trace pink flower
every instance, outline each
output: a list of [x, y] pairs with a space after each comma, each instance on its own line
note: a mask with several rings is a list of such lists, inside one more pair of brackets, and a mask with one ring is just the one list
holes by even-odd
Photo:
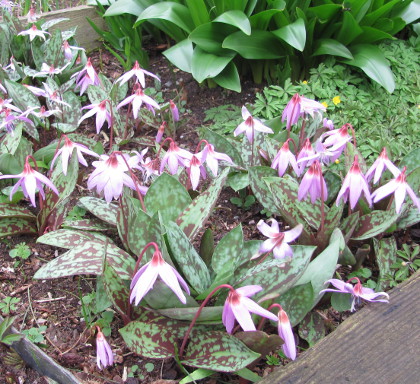
[[287, 314], [283, 309], [280, 309], [278, 313], [278, 333], [284, 342], [282, 346], [282, 349], [284, 353], [289, 359], [294, 360], [296, 359], [296, 347], [295, 338], [293, 334], [292, 328]]
[[[372, 302], [389, 302], [389, 298], [388, 294], [384, 292], [380, 292], [376, 293], [373, 289], [363, 287], [357, 277], [354, 277], [346, 283], [341, 280], [337, 279], [331, 279], [326, 281], [325, 284], [330, 283], [338, 289], [325, 289], [319, 292], [321, 293], [328, 292], [348, 293], [352, 295], [352, 299], [351, 312], [355, 311], [355, 307], [360, 304], [360, 298]], [[352, 280], [356, 280], [357, 282], [354, 286], [348, 282]], [[378, 299], [378, 297], [383, 297], [382, 299]]]
[[162, 160], [160, 168], [160, 172], [162, 172], [166, 164], [168, 164], [169, 169], [172, 175], [176, 174], [179, 166], [188, 166], [188, 162], [192, 157], [191, 153], [177, 146], [175, 142], [171, 138], [170, 145], [168, 150], [165, 154]]
[[290, 130], [291, 126], [297, 123], [299, 119], [301, 113], [300, 112], [301, 106], [300, 108], [301, 97], [297, 92], [288, 103], [285, 108], [282, 114], [282, 122], [286, 120], [286, 130]]
[[[332, 130], [327, 132], [322, 135], [322, 139], [326, 138], [323, 142], [324, 146], [329, 147], [333, 147], [335, 151], [342, 152], [348, 142], [351, 141], [351, 136], [347, 133], [350, 126], [349, 124], [345, 124], [339, 129]], [[332, 148], [329, 149], [332, 150]]]
[[31, 43], [37, 35], [38, 36], [42, 38], [43, 40], [47, 39], [45, 37], [46, 34], [50, 35], [51, 34], [47, 32], [42, 30], [38, 30], [35, 24], [33, 24], [32, 27], [17, 34], [22, 36], [26, 35], [30, 35], [29, 36]]
[[17, 107], [9, 103], [13, 102], [12, 101], [12, 99], [4, 99], [0, 98], [0, 112], [4, 110], [2, 109], [9, 109], [19, 113], [22, 113], [22, 111]]
[[65, 60], [70, 61], [73, 59], [74, 53], [73, 51], [76, 50], [86, 51], [82, 48], [75, 46], [70, 46], [67, 40], [66, 39], [63, 43], [62, 48], [64, 55]]
[[146, 95], [139, 86], [135, 92], [135, 93], [121, 101], [116, 108], [118, 109], [127, 104], [132, 103], [133, 115], [135, 119], [138, 117], [138, 113], [143, 103], [147, 106], [146, 107], [154, 113], [154, 108], [160, 109], [159, 105], [150, 97]]
[[107, 109], [107, 100], [103, 100], [98, 104], [91, 104], [82, 108], [82, 109], [91, 109], [81, 117], [78, 123], [78, 126], [84, 120], [96, 114], [96, 131], [98, 135], [106, 120], [110, 128], [112, 124], [111, 114]]
[[362, 193], [363, 192], [367, 201], [370, 207], [372, 204], [372, 200], [371, 196], [367, 182], [360, 169], [358, 158], [357, 154], [354, 158], [354, 161], [350, 169], [343, 182], [343, 184], [337, 196], [336, 205], [340, 203], [341, 198], [345, 203], [349, 197], [350, 201], [350, 205], [351, 209], [354, 209]]
[[289, 141], [292, 139], [287, 139], [284, 143], [279, 151], [276, 155], [271, 165], [271, 168], [279, 170], [278, 171], [279, 178], [283, 176], [289, 164], [290, 163], [293, 168], [295, 172], [299, 177], [300, 171], [295, 158], [294, 154], [290, 151], [289, 146]]
[[326, 107], [322, 104], [314, 100], [306, 98], [302, 96], [300, 102], [301, 112], [301, 116], [305, 116], [303, 115], [308, 114], [313, 118], [314, 118], [315, 113], [320, 114], [326, 111]]
[[190, 291], [187, 284], [178, 272], [171, 266], [165, 262], [160, 251], [156, 249], [151, 260], [138, 270], [133, 279], [130, 286], [131, 291], [130, 302], [138, 305], [142, 299], [152, 288], [159, 275], [162, 280], [176, 295], [183, 304], [186, 304], [186, 298], [180, 286], [190, 295]]
[[310, 195], [312, 204], [314, 204], [317, 199], [322, 197], [323, 201], [327, 201], [328, 193], [327, 186], [323, 177], [321, 166], [317, 159], [310, 167], [302, 179], [299, 186], [298, 195], [298, 200], [300, 201], [306, 198], [308, 194]]
[[79, 72], [71, 76], [73, 77], [71, 78], [76, 77], [76, 88], [80, 88], [80, 95], [83, 95], [89, 85], [99, 85], [100, 81], [98, 76], [91, 62], [90, 57], [87, 62], [85, 67]]
[[156, 138], [157, 139], [155, 139], [157, 143], [160, 143], [161, 139], [162, 140], [165, 129], [167, 125], [168, 124], [164, 121], [160, 126], [157, 133]]
[[392, 173], [395, 178], [400, 174], [400, 170], [390, 161], [387, 155], [386, 148], [383, 148], [382, 152], [378, 158], [366, 173], [365, 177], [368, 182], [374, 177], [374, 183], [376, 184], [379, 180], [383, 172], [386, 168]]
[[78, 143], [73, 142], [64, 134], [64, 140], [65, 140], [64, 144], [56, 153], [52, 160], [51, 165], [51, 170], [57, 158], [61, 155], [62, 167], [63, 174], [66, 175], [67, 173], [69, 159], [71, 158], [74, 149], [76, 149], [76, 153], [78, 158], [79, 163], [85, 166], [89, 166], [83, 156], [82, 152], [95, 157], [99, 157], [99, 155], [94, 152], [89, 150], [86, 146]]
[[[113, 198], [117, 200], [122, 193], [124, 185], [134, 190], [136, 189], [134, 182], [130, 176], [125, 173], [128, 171], [126, 161], [131, 168], [136, 167], [137, 156], [130, 159], [130, 156], [126, 154], [121, 154], [113, 152], [110, 156], [104, 155], [100, 155], [101, 161], [93, 161], [92, 165], [96, 168], [89, 177], [87, 184], [90, 190], [96, 187], [97, 192], [100, 194], [103, 192], [105, 199], [109, 204]], [[144, 194], [147, 189], [143, 186], [139, 186], [140, 191]]]
[[264, 126], [261, 121], [257, 119], [252, 117], [250, 113], [244, 105], [242, 108], [242, 116], [245, 121], [242, 123], [235, 129], [234, 134], [235, 137], [245, 132], [249, 142], [252, 143], [255, 135], [255, 131], [266, 133], [274, 133], [271, 128]]
[[67, 103], [63, 101], [61, 97], [57, 91], [53, 91], [46, 83], [43, 83], [44, 89], [39, 88], [31, 86], [25, 85], [28, 90], [29, 90], [37, 96], [42, 96], [49, 99], [53, 102], [57, 104], [61, 104], [71, 108], [70, 104]]
[[278, 222], [274, 219], [270, 219], [267, 221], [271, 221], [271, 227], [262, 220], [259, 221], [257, 225], [258, 230], [265, 236], [269, 238], [262, 243], [259, 249], [258, 255], [253, 257], [254, 258], [258, 257], [264, 253], [268, 253], [272, 251], [275, 258], [282, 259], [293, 256], [293, 251], [288, 243], [293, 241], [300, 236], [303, 229], [303, 225], [299, 224], [291, 230], [283, 232], [280, 232]]
[[0, 124], [0, 131], [2, 128], [6, 128], [7, 132], [11, 134], [12, 136], [14, 135], [14, 131], [15, 123], [18, 121], [22, 121], [26, 123], [27, 124], [33, 125], [33, 122], [25, 116], [25, 112], [17, 116], [12, 114], [10, 109], [5, 109], [5, 116]]
[[147, 75], [155, 78], [160, 81], [159, 77], [150, 72], [149, 72], [145, 70], [140, 67], [138, 61], [136, 61], [132, 69], [120, 77], [116, 82], [120, 82], [121, 85], [128, 81], [131, 77], [135, 76], [139, 82], [142, 87], [145, 88], [146, 84], [145, 83], [145, 75]]
[[174, 122], [180, 121], [179, 120], [179, 112], [177, 107], [175, 103], [171, 100], [170, 101], [170, 108], [172, 117]]
[[64, 69], [68, 67], [71, 64], [69, 63], [65, 64], [64, 66], [60, 68], [56, 68], [53, 66], [49, 66], [48, 64], [44, 63], [43, 63], [41, 67], [41, 71], [33, 75], [33, 77], [35, 77], [47, 75], [52, 75], [59, 74], [64, 71]]
[[98, 326], [96, 326], [98, 332], [97, 333], [96, 339], [97, 359], [97, 365], [100, 370], [105, 367], [113, 365], [114, 361], [112, 350], [110, 346], [106, 340], [104, 334], [103, 334]]
[[207, 152], [206, 147], [202, 152], [192, 155], [191, 159], [186, 161], [186, 167], [188, 168], [188, 172], [190, 177], [191, 185], [193, 190], [196, 190], [199, 184], [200, 176], [205, 179], [207, 175], [203, 164], [206, 160]]
[[216, 177], [218, 173], [218, 161], [224, 161], [233, 165], [233, 162], [231, 158], [226, 154], [218, 152], [215, 151], [213, 145], [208, 143], [207, 145], [206, 143], [207, 153], [206, 160], [205, 160], [207, 165], [211, 171], [214, 177]]
[[36, 21], [38, 18], [36, 14], [35, 8], [31, 7], [27, 15], [26, 14], [28, 23], [31, 23], [36, 22]]
[[263, 317], [265, 317], [273, 321], [277, 321], [277, 316], [260, 306], [248, 297], [251, 296], [261, 291], [263, 287], [256, 285], [249, 285], [251, 286], [246, 286], [230, 291], [224, 305], [222, 316], [222, 320], [228, 333], [231, 334], [234, 328], [235, 318], [244, 331], [255, 331], [256, 329], [251, 317], [251, 313], [257, 314]]
[[406, 166], [403, 169], [395, 179], [393, 179], [383, 186], [379, 188], [372, 193], [372, 198], [375, 203], [387, 196], [393, 193], [395, 198], [396, 212], [399, 213], [407, 193], [408, 193], [414, 203], [420, 211], [420, 202], [412, 189], [406, 181]]
[[15, 178], [19, 178], [19, 180], [13, 187], [10, 193], [10, 199], [11, 201], [14, 194], [18, 189], [20, 185], [25, 197], [29, 198], [31, 202], [34, 207], [36, 206], [35, 195], [37, 188], [42, 197], [45, 199], [45, 196], [42, 183], [49, 187], [55, 194], [60, 195], [57, 189], [51, 181], [46, 177], [32, 168], [29, 163], [29, 155], [25, 161], [23, 172], [19, 174], [15, 175], [1, 175], [0, 179]]
[[328, 128], [329, 130], [333, 130], [334, 128], [334, 123], [330, 120], [326, 118], [324, 118], [323, 121], [323, 126], [324, 128]]

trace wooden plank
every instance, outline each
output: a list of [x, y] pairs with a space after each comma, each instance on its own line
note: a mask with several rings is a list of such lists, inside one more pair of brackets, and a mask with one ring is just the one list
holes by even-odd
[[[67, 30], [77, 25], [76, 35], [75, 37], [79, 45], [89, 51], [90, 50], [97, 48], [103, 44], [98, 40], [99, 36], [90, 25], [87, 20], [87, 18], [91, 19], [99, 28], [104, 29], [106, 25], [104, 19], [97, 14], [95, 7], [82, 5], [77, 7], [48, 12], [39, 15], [41, 19], [49, 20], [59, 18], [68, 18], [69, 20], [61, 22], [55, 26], [51, 27], [50, 31], [56, 29]], [[27, 18], [25, 17], [20, 18], [24, 27], [27, 25]]]
[[370, 303], [345, 321], [333, 332], [303, 354], [298, 359], [284, 367], [278, 368], [260, 382], [260, 384], [317, 384], [321, 383], [382, 384], [414, 384], [420, 382], [420, 363], [419, 359], [420, 331], [419, 327], [420, 303], [418, 296], [420, 285], [420, 270], [415, 275], [391, 291], [389, 304], [379, 303]]

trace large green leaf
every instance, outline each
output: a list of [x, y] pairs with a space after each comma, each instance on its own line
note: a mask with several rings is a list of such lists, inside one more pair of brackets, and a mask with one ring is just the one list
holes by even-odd
[[236, 66], [232, 60], [223, 70], [223, 71], [213, 78], [216, 83], [223, 88], [231, 90], [237, 92], [241, 92], [241, 86], [239, 74]]
[[352, 54], [346, 46], [336, 40], [332, 39], [320, 39], [316, 41], [316, 47], [313, 56], [324, 55], [332, 55], [346, 58], [352, 60], [353, 58]]
[[363, 31], [354, 17], [350, 12], [344, 12], [342, 22], [340, 23], [341, 27], [340, 29], [335, 37], [338, 41], [344, 45], [348, 45], [359, 35], [363, 32]]
[[200, 48], [208, 53], [211, 53], [217, 55], [224, 55], [230, 51], [224, 48], [222, 48], [222, 44], [225, 38], [230, 34], [236, 31], [237, 29], [228, 25], [225, 25], [211, 22], [211, 23], [204, 24], [194, 29], [194, 31], [189, 35], [189, 39]]
[[374, 11], [367, 14], [365, 16], [361, 22], [362, 25], [366, 25], [369, 26], [371, 25], [382, 16], [386, 16], [392, 9], [395, 5], [401, 2], [400, 0], [393, 0], [389, 1], [383, 2], [376, 2], [382, 5], [378, 6]]
[[[162, 232], [160, 224], [156, 214], [153, 218], [139, 208], [136, 213], [135, 219], [130, 226], [128, 233], [127, 239], [129, 247], [132, 253], [138, 256], [149, 242], [154, 242], [161, 246], [161, 234]], [[152, 255], [152, 254], [151, 250], [146, 253], [144, 260], [150, 260], [146, 257]]]
[[210, 53], [203, 50], [198, 46], [194, 48], [191, 66], [192, 74], [195, 79], [200, 83], [204, 81], [205, 79], [214, 77], [221, 73], [223, 70], [234, 57], [236, 52], [226, 50], [223, 56]]
[[283, 40], [291, 46], [296, 49], [302, 52], [304, 50], [306, 42], [306, 32], [305, 23], [303, 19], [299, 18], [295, 22], [281, 28], [272, 32], [276, 36]]
[[247, 347], [237, 338], [224, 332], [211, 331], [207, 332], [191, 332], [189, 343], [181, 363], [195, 367], [200, 368], [210, 369], [222, 372], [234, 372], [245, 367], [260, 357], [260, 354], [253, 352]]
[[382, 52], [377, 46], [361, 44], [351, 48], [351, 52], [354, 58], [353, 60], [345, 60], [347, 64], [355, 66], [359, 68], [369, 76], [373, 80], [377, 82], [389, 92], [392, 93], [395, 88], [395, 81], [392, 72], [386, 59]]
[[213, 20], [215, 22], [224, 23], [236, 27], [249, 36], [251, 33], [251, 26], [248, 17], [242, 12], [238, 10], [232, 10], [224, 13]]
[[241, 31], [239, 31], [228, 36], [224, 41], [222, 47], [237, 51], [243, 58], [252, 60], [271, 59], [278, 59], [284, 55], [284, 51], [278, 39], [270, 32], [266, 31], [254, 30], [251, 35], [247, 35]]
[[193, 288], [199, 293], [203, 292], [211, 283], [210, 274], [205, 263], [197, 253], [187, 237], [177, 224], [169, 221], [166, 225], [168, 243], [173, 257], [185, 277]]
[[192, 41], [185, 39], [172, 47], [163, 52], [163, 55], [174, 65], [180, 69], [185, 72], [191, 73], [192, 71], [191, 64], [194, 50]]
[[250, 186], [254, 194], [258, 201], [262, 204], [266, 211], [273, 213], [277, 213], [277, 209], [276, 200], [273, 195], [267, 183], [262, 182], [264, 177], [275, 177], [277, 172], [270, 167], [261, 166], [257, 166], [248, 168]]
[[198, 26], [202, 24], [210, 22], [210, 18], [208, 10], [204, 0], [185, 0], [185, 2], [195, 26]]
[[402, 18], [406, 24], [409, 24], [417, 20], [420, 16], [420, 2], [417, 0], [413, 1], [412, 1], [403, 9], [396, 15], [394, 16]]
[[164, 224], [170, 221], [174, 221], [192, 201], [187, 191], [177, 179], [164, 172], [154, 181], [148, 190], [144, 200], [147, 212], [151, 215], [159, 211]]
[[[144, 0], [138, 1], [140, 0], [118, 0], [111, 4], [109, 8], [106, 11], [104, 15], [105, 17], [112, 16], [116, 16], [121, 15], [126, 13], [131, 15], [137, 16], [143, 11], [147, 8], [147, 6], [151, 5], [155, 2], [152, 0], [147, 1], [151, 4], [144, 5], [145, 1]], [[108, 5], [108, 2], [104, 3]]]

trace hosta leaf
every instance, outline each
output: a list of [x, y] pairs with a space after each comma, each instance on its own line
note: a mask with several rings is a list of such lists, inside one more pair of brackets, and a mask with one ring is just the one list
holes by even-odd
[[391, 271], [391, 265], [395, 263], [397, 258], [397, 245], [396, 241], [394, 237], [389, 237], [379, 240], [373, 239], [374, 250], [375, 252], [376, 260], [379, 270], [379, 276], [378, 283], [376, 287], [376, 291], [382, 291], [389, 286], [389, 280], [387, 281], [386, 275], [392, 274]]
[[192, 72], [191, 66], [194, 49], [193, 44], [189, 39], [185, 39], [172, 47], [163, 52], [163, 55], [174, 65], [183, 71], [188, 73]]
[[231, 26], [235, 26], [247, 35], [251, 35], [251, 26], [248, 18], [242, 11], [236, 10], [231, 10], [226, 12], [225, 12], [213, 20], [214, 23], [218, 22], [220, 23], [224, 23]]
[[197, 45], [194, 49], [191, 66], [192, 74], [195, 79], [200, 83], [204, 81], [205, 79], [212, 78], [220, 74], [223, 70], [234, 57], [237, 54], [233, 51], [226, 50], [226, 51], [223, 55], [219, 54], [208, 53], [199, 47]]
[[207, 190], [203, 192], [190, 203], [176, 220], [176, 222], [190, 240], [193, 240], [203, 226], [210, 215], [216, 203], [229, 171], [229, 168], [225, 168], [219, 175], [208, 187]]
[[37, 242], [53, 246], [67, 249], [71, 249], [75, 246], [81, 245], [88, 241], [94, 241], [105, 242], [107, 237], [94, 233], [76, 230], [64, 229], [59, 229], [59, 230], [48, 232], [41, 236], [37, 238]]
[[8, 218], [12, 217], [19, 218], [25, 218], [35, 220], [36, 218], [34, 214], [27, 209], [23, 207], [16, 205], [1, 203], [0, 204], [0, 218]]
[[117, 224], [117, 214], [118, 208], [116, 205], [106, 202], [102, 199], [94, 197], [86, 196], [79, 199], [80, 203], [91, 213], [95, 216], [111, 225], [116, 226]]
[[169, 222], [166, 226], [168, 243], [173, 257], [185, 277], [192, 287], [199, 293], [203, 292], [211, 283], [210, 275], [207, 267], [192, 245], [187, 237], [179, 226], [173, 222]]
[[233, 272], [234, 268], [235, 256], [242, 251], [243, 243], [243, 239], [242, 226], [238, 225], [237, 227], [233, 229], [220, 240], [215, 249], [212, 258], [211, 264], [214, 271], [218, 274], [222, 272], [231, 271]]
[[239, 74], [236, 66], [232, 60], [218, 75], [213, 78], [214, 82], [220, 86], [226, 89], [232, 90], [236, 92], [241, 92], [241, 87]]
[[317, 45], [315, 50], [312, 56], [327, 55], [332, 55], [346, 58], [347, 59], [353, 59], [353, 56], [347, 47], [336, 40], [332, 39], [317, 39]]
[[308, 265], [312, 254], [316, 247], [312, 246], [293, 246], [293, 256], [290, 260], [276, 259], [269, 259], [251, 268], [233, 284], [236, 287], [251, 285], [260, 285], [264, 289], [253, 297], [261, 301], [279, 296], [293, 286], [294, 284], [304, 272]]
[[299, 18], [294, 22], [279, 29], [271, 32], [276, 36], [283, 40], [291, 46], [296, 49], [302, 52], [304, 50], [306, 41], [306, 32], [305, 23], [303, 19]]
[[34, 279], [49, 279], [77, 275], [101, 275], [103, 272], [103, 265], [106, 249], [106, 257], [109, 263], [115, 270], [119, 274], [122, 279], [131, 279], [135, 263], [132, 257], [117, 247], [109, 243], [101, 242], [87, 241], [71, 249], [40, 268], [36, 273]]
[[199, 26], [189, 35], [189, 39], [200, 48], [206, 52], [217, 55], [223, 55], [230, 52], [235, 53], [224, 48], [222, 48], [222, 43], [225, 38], [231, 33], [232, 33], [238, 30], [232, 26], [210, 22]]
[[352, 239], [357, 240], [364, 240], [375, 236], [382, 233], [387, 229], [393, 224], [395, 223], [399, 216], [394, 210], [388, 211], [375, 210], [368, 214], [361, 217], [360, 218]]
[[188, 193], [181, 183], [172, 176], [164, 172], [154, 181], [148, 190], [144, 200], [148, 214], [151, 215], [159, 211], [165, 225], [168, 221], [174, 221], [192, 201]]
[[198, 368], [210, 369], [222, 372], [234, 372], [245, 367], [257, 359], [260, 355], [252, 351], [247, 347], [237, 338], [224, 332], [210, 331], [204, 333], [196, 332], [192, 332], [190, 338], [189, 343], [181, 363]]
[[248, 168], [249, 179], [251, 188], [254, 194], [257, 199], [263, 206], [267, 211], [273, 213], [277, 213], [276, 201], [268, 185], [264, 181], [263, 183], [263, 178], [268, 177], [275, 177], [277, 173], [275, 170], [269, 167], [258, 166]]
[[36, 227], [34, 220], [29, 219], [25, 218], [13, 217], [6, 218], [0, 218], [0, 237], [3, 237], [11, 235], [22, 234], [26, 233], [29, 234], [37, 232]]
[[142, 321], [133, 321], [120, 330], [119, 331], [129, 349], [135, 353], [143, 357], [164, 359], [165, 358], [173, 357], [175, 353], [174, 345], [177, 343], [180, 333], [176, 327], [168, 327], [167, 325], [141, 322]]

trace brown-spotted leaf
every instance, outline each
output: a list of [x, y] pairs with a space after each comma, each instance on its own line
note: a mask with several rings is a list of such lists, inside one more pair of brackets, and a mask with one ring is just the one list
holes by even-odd
[[277, 174], [276, 170], [269, 167], [263, 166], [255, 166], [248, 169], [249, 180], [251, 188], [257, 200], [262, 204], [266, 211], [273, 213], [277, 213], [278, 211], [275, 201], [275, 199], [268, 185], [262, 181], [264, 177], [275, 177]]
[[177, 219], [176, 222], [190, 240], [193, 240], [204, 225], [207, 219], [210, 215], [218, 198], [226, 179], [229, 169], [230, 168], [225, 168], [216, 179], [214, 179], [209, 187], [191, 202], [184, 210]]
[[243, 331], [235, 333], [235, 337], [242, 341], [245, 345], [253, 351], [258, 353], [262, 356], [266, 356], [271, 352], [277, 350], [283, 343], [282, 339], [278, 335], [274, 334], [269, 335], [262, 331]]
[[325, 322], [319, 313], [315, 312], [310, 312], [312, 313], [308, 313], [299, 325], [299, 336], [303, 339], [307, 341], [310, 347], [311, 347], [325, 336], [326, 331], [325, 326]]
[[134, 222], [136, 216], [137, 208], [136, 210], [133, 203], [132, 198], [129, 194], [128, 188], [124, 188], [124, 191], [119, 201], [119, 204], [117, 212], [117, 227], [120, 238], [124, 245], [125, 249], [129, 250], [129, 244], [128, 239], [130, 227]]
[[0, 203], [0, 218], [7, 218], [11, 217], [20, 218], [26, 218], [30, 220], [35, 220], [36, 216], [26, 208], [19, 206], [15, 204]]
[[86, 231], [103, 232], [108, 231], [114, 229], [113, 227], [105, 222], [100, 220], [96, 218], [89, 218], [91, 219], [71, 220], [65, 220], [61, 226], [62, 228], [78, 230]]
[[190, 336], [190, 340], [183, 359], [180, 363], [199, 368], [210, 369], [215, 371], [224, 372], [235, 372], [245, 367], [260, 357], [260, 355], [251, 350], [237, 338], [224, 332], [214, 331], [209, 331], [205, 332], [192, 332]]
[[36, 226], [34, 220], [32, 220], [25, 218], [11, 217], [6, 218], [0, 218], [0, 237], [3, 237], [11, 235], [22, 234], [26, 233], [29, 234], [36, 233]]
[[37, 242], [57, 247], [69, 249], [82, 244], [88, 241], [94, 241], [104, 242], [106, 241], [106, 237], [102, 235], [83, 231], [67, 229], [59, 229], [59, 230], [48, 232], [43, 235], [37, 238]]
[[368, 214], [364, 215], [359, 219], [358, 224], [352, 237], [352, 239], [357, 240], [364, 240], [375, 236], [382, 233], [388, 229], [391, 225], [395, 223], [399, 216], [395, 211], [387, 211], [375, 210]]
[[83, 197], [79, 200], [83, 207], [85, 208], [91, 213], [95, 216], [113, 226], [117, 226], [117, 212], [118, 208], [116, 204], [108, 203], [102, 199], [94, 197], [87, 196]]
[[359, 222], [359, 219], [360, 215], [358, 211], [351, 214], [351, 215], [347, 217], [340, 223], [339, 227], [342, 232], [344, 236], [345, 242], [347, 244]]
[[389, 280], [385, 277], [391, 273], [391, 265], [395, 263], [397, 258], [397, 244], [394, 236], [386, 238], [379, 240], [373, 238], [373, 242], [376, 259], [377, 264], [379, 268], [379, 277], [378, 282], [376, 287], [376, 291], [382, 291], [389, 286]]
[[129, 282], [122, 280], [122, 278], [107, 261], [105, 264], [103, 275], [103, 281], [106, 293], [107, 293], [108, 297], [116, 308], [120, 314], [126, 314], [128, 310], [128, 303], [130, 291], [129, 286]]

